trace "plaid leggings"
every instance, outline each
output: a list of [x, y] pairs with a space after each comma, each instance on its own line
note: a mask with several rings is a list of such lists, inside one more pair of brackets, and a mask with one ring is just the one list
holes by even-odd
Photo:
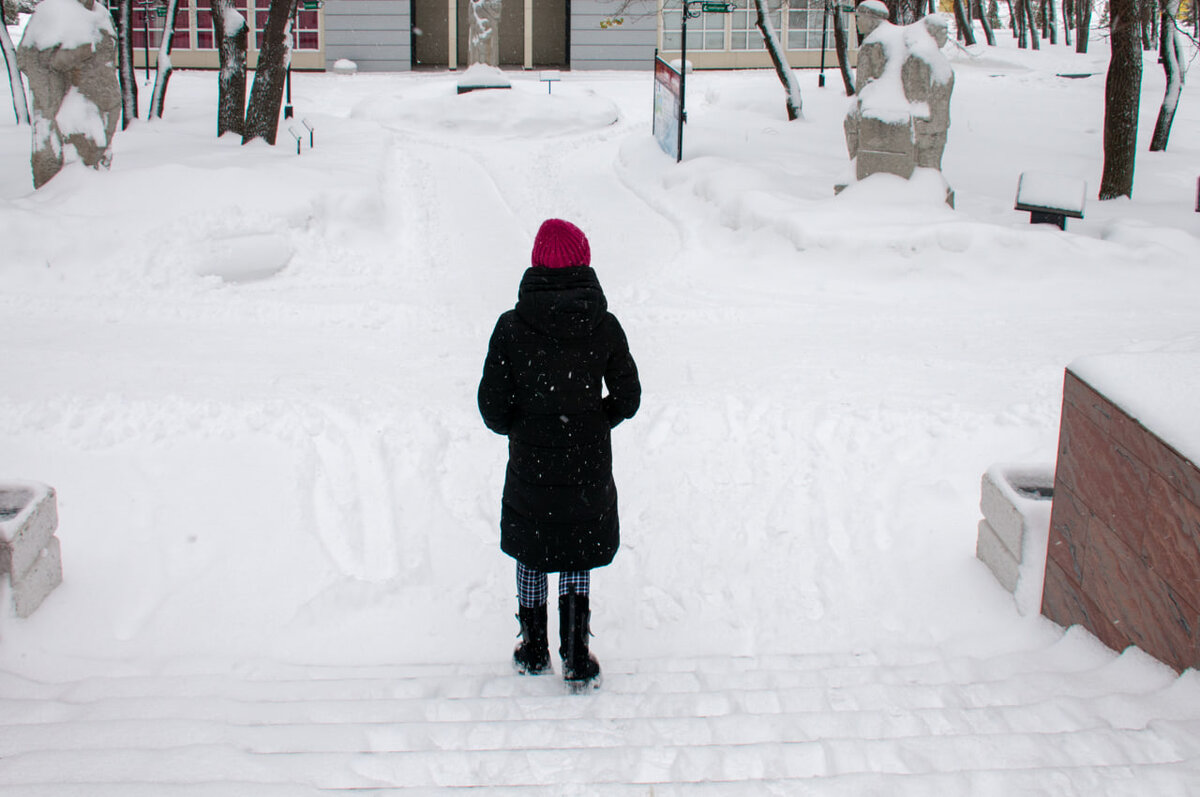
[[[527, 567], [518, 561], [516, 567], [519, 606], [529, 608], [540, 607], [548, 601], [547, 573]], [[588, 595], [590, 590], [590, 571], [573, 571], [559, 573], [559, 596], [573, 593], [583, 596]]]

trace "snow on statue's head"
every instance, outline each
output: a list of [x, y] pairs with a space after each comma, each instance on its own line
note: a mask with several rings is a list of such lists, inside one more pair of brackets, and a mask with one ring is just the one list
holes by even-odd
[[856, 23], [859, 33], [864, 37], [868, 35], [884, 22], [889, 20], [890, 14], [886, 5], [880, 0], [865, 0], [855, 9]]

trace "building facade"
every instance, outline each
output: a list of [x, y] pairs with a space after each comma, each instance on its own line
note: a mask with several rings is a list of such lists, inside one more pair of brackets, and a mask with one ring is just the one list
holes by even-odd
[[[679, 57], [681, 49], [682, 0], [575, 0], [505, 0], [499, 32], [502, 68], [596, 70], [652, 69], [655, 51], [668, 60]], [[466, 66], [468, 0], [299, 0], [293, 34], [293, 68], [309, 70], [328, 70], [340, 59], [354, 61], [360, 71], [444, 70]], [[687, 42], [688, 58], [696, 68], [755, 68], [771, 66], [757, 27], [753, 0], [734, 0], [731, 13], [704, 13], [688, 21]], [[824, 42], [824, 65], [834, 68], [832, 13], [842, 14], [854, 48], [855, 40], [852, 10], [825, 0], [773, 0], [772, 21], [792, 66], [809, 67], [821, 65]], [[180, 0], [171, 58], [176, 68], [216, 68], [217, 55], [208, 0]], [[165, 4], [147, 0], [135, 3], [133, 44], [138, 68], [155, 65], [163, 31]], [[254, 68], [270, 0], [236, 0], [237, 9], [255, 26], [249, 61]]]

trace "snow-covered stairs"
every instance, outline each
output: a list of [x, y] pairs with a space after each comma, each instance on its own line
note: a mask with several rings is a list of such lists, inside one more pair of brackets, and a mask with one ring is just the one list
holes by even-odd
[[494, 794], [818, 794], [822, 795], [1035, 794], [1200, 794], [1200, 688], [1194, 675], [1147, 677], [1146, 661], [1092, 654], [1071, 634], [1050, 647], [980, 659], [918, 651], [773, 657], [605, 661], [604, 689], [584, 697], [567, 694], [557, 677], [520, 678], [503, 666], [330, 667], [209, 662], [151, 672], [43, 682], [0, 671], [0, 795], [214, 795], [405, 794], [468, 786]]

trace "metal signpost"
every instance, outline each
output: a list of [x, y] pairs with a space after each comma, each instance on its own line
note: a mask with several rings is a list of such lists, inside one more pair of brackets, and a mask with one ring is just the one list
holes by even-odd
[[728, 2], [715, 2], [711, 0], [684, 0], [682, 8], [681, 23], [681, 62], [679, 88], [678, 148], [677, 157], [677, 163], [682, 157], [683, 126], [686, 120], [686, 87], [687, 61], [687, 19], [692, 18], [698, 18], [704, 13], [732, 13], [735, 9], [734, 3]]

